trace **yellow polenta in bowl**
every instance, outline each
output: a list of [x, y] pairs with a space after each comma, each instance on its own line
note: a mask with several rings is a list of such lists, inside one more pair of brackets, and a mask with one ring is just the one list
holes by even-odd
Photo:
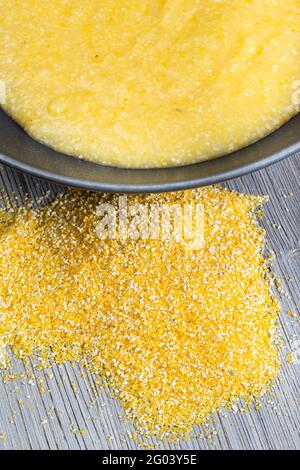
[[297, 100], [293, 99], [300, 76], [300, 0], [116, 0], [0, 0], [0, 77], [1, 105], [33, 138], [61, 152], [103, 164], [132, 168], [150, 168], [182, 165], [211, 159], [241, 148], [261, 138], [282, 125], [297, 112]]

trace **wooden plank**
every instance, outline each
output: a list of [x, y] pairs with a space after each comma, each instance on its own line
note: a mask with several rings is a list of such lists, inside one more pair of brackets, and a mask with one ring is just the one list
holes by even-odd
[[[276, 274], [282, 280], [289, 297], [282, 300], [283, 310], [280, 321], [280, 331], [284, 341], [282, 353], [283, 366], [273, 394], [265, 398], [261, 410], [252, 409], [249, 413], [222, 412], [214, 417], [214, 423], [205, 429], [206, 437], [199, 437], [174, 446], [153, 440], [148, 442], [159, 449], [300, 449], [300, 322], [285, 315], [288, 308], [299, 315], [300, 271], [300, 190], [299, 185], [300, 155], [296, 155], [280, 163], [259, 172], [229, 182], [225, 185], [237, 191], [270, 195], [270, 201], [266, 207], [266, 217], [263, 224], [267, 232], [268, 241], [276, 253], [274, 268]], [[0, 449], [135, 449], [141, 446], [131, 438], [133, 430], [124, 419], [121, 406], [105, 391], [99, 396], [95, 391], [95, 382], [92, 375], [81, 370], [79, 366], [66, 364], [60, 367], [54, 366], [52, 374], [48, 371], [34, 371], [37, 380], [27, 380], [0, 384]], [[8, 168], [0, 167], [0, 185], [9, 195], [11, 200], [22, 202], [25, 193], [30, 194], [34, 200], [49, 190], [48, 201], [65, 188], [20, 173]], [[291, 365], [284, 360], [287, 353], [298, 351], [297, 360]], [[14, 368], [27, 374], [23, 365], [16, 362]], [[38, 383], [46, 384], [43, 393]]]

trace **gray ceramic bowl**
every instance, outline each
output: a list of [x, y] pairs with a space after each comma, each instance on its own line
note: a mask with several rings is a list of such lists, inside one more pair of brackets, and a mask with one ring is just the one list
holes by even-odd
[[113, 192], [140, 193], [180, 190], [217, 183], [255, 171], [280, 160], [300, 150], [300, 114], [271, 135], [250, 146], [229, 155], [210, 161], [175, 168], [142, 170], [129, 170], [95, 164], [72, 157], [58, 153], [32, 139], [11, 119], [4, 112], [0, 111], [0, 162], [6, 164], [33, 175], [67, 185], [93, 190]]

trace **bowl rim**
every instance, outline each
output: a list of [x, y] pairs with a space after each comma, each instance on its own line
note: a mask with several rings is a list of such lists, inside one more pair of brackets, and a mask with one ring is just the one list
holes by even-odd
[[[50, 181], [57, 184], [89, 190], [116, 193], [154, 193], [187, 190], [202, 186], [207, 186], [220, 183], [235, 178], [257, 171], [282, 160], [300, 151], [300, 137], [299, 140], [281, 149], [249, 163], [243, 163], [241, 155], [241, 164], [231, 169], [226, 170], [221, 170], [219, 173], [206, 176], [198, 176], [195, 171], [195, 177], [189, 178], [185, 177], [175, 181], [153, 182], [139, 183], [104, 182], [64, 175], [38, 167], [2, 153], [0, 147], [0, 163], [14, 168], [17, 170], [41, 179]], [[276, 134], [297, 117], [297, 115], [285, 124], [267, 136], [237, 151], [209, 161], [223, 161], [223, 162], [238, 153], [251, 148]], [[113, 167], [116, 170], [125, 170], [131, 172], [138, 172], [142, 174], [144, 172], [165, 170], [170, 171], [174, 169], [200, 166], [209, 162], [205, 161], [179, 167], [160, 168], [148, 169], [128, 169]], [[89, 163], [87, 164], [105, 167], [105, 165], [98, 164], [67, 155], [61, 153], [62, 157], [67, 157], [78, 161], [82, 164]], [[4, 112], [9, 119], [21, 129], [27, 137], [35, 143], [42, 146], [47, 149], [52, 150], [51, 148], [39, 143], [31, 137], [9, 116]]]
[[64, 176], [51, 172], [37, 168], [0, 153], [0, 163], [11, 167], [17, 170], [38, 178], [67, 186], [94, 191], [100, 191], [112, 193], [159, 193], [192, 189], [202, 186], [208, 186], [213, 184], [217, 184], [255, 172], [284, 159], [300, 151], [300, 142], [280, 152], [279, 152], [253, 163], [248, 164], [228, 171], [225, 171], [218, 175], [206, 177], [196, 177], [193, 179], [175, 182], [140, 184], [122, 184], [118, 183], [114, 184], [103, 183], [71, 177]]

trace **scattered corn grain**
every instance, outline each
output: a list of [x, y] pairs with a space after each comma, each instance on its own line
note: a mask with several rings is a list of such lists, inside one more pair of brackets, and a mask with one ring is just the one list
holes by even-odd
[[286, 356], [286, 361], [290, 364], [294, 363], [295, 358], [293, 353], [291, 353]]
[[78, 361], [100, 375], [115, 392], [138, 430], [164, 437], [187, 436], [194, 425], [205, 423], [212, 413], [224, 406], [231, 406], [240, 398], [246, 400], [263, 395], [277, 375], [279, 364], [278, 353], [275, 346], [276, 326], [279, 304], [271, 292], [271, 280], [263, 254], [265, 237], [263, 229], [258, 226], [253, 213], [263, 202], [263, 198], [238, 194], [216, 187], [167, 195], [131, 196], [130, 202], [165, 204], [201, 202], [204, 208], [205, 226], [205, 244], [201, 250], [191, 251], [185, 244], [171, 240], [100, 240], [96, 235], [97, 218], [96, 207], [104, 201], [117, 206], [118, 196], [72, 191], [59, 197], [50, 205], [38, 210], [23, 207], [8, 213], [3, 211], [0, 218], [0, 340], [23, 360], [36, 353], [45, 367], [54, 362]]
[[288, 316], [292, 318], [296, 319], [298, 318], [297, 314], [293, 312], [290, 310], [288, 310], [287, 313]]

